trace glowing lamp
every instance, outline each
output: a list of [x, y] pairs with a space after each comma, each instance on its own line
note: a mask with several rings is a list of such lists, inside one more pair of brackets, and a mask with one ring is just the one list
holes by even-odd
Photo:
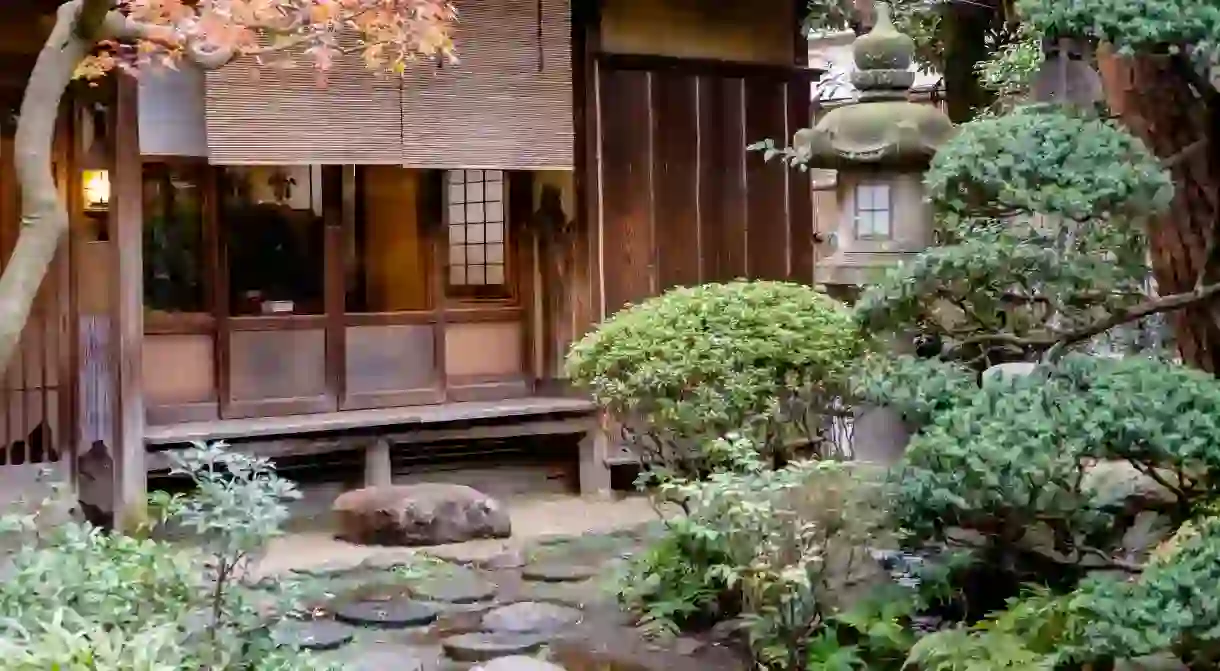
[[111, 188], [108, 170], [84, 170], [82, 183], [85, 209], [91, 211], [105, 210], [108, 206], [111, 194]]

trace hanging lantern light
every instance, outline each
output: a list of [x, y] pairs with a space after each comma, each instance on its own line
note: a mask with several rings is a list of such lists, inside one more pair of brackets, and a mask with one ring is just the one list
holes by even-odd
[[1091, 51], [1085, 43], [1069, 38], [1043, 39], [1042, 48], [1045, 57], [1044, 62], [1033, 78], [1031, 89], [1032, 102], [1059, 104], [1090, 108], [1104, 100], [1104, 91], [1101, 77], [1089, 63]]

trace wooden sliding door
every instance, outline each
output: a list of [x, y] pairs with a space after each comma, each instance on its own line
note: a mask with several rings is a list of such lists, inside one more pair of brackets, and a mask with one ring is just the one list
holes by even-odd
[[224, 168], [218, 180], [220, 209], [219, 229], [221, 280], [218, 309], [220, 318], [221, 416], [228, 418], [305, 414], [336, 410], [338, 394], [334, 382], [337, 371], [328, 353], [334, 336], [328, 328], [327, 276], [331, 260], [327, 249], [338, 203], [326, 203], [325, 171], [319, 166], [257, 166]]
[[342, 409], [390, 407], [437, 403], [444, 401], [441, 343], [433, 267], [434, 223], [429, 220], [432, 174], [393, 166], [369, 166], [346, 170], [343, 181], [342, 283], [344, 304], [340, 322], [343, 340]]

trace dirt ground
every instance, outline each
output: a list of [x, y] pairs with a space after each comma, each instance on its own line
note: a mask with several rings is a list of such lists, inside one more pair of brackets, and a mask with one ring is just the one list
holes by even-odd
[[[610, 500], [590, 500], [570, 495], [550, 494], [542, 496], [518, 496], [503, 501], [509, 509], [514, 533], [510, 539], [478, 541], [426, 548], [428, 554], [461, 563], [485, 560], [507, 551], [522, 550], [529, 545], [547, 537], [595, 535], [633, 528], [657, 519], [657, 515], [645, 497], [639, 496], [616, 497]], [[275, 540], [260, 563], [259, 573], [272, 574], [295, 569], [306, 569], [326, 565], [356, 565], [372, 557], [393, 557], [411, 554], [419, 550], [404, 548], [381, 548], [356, 545], [335, 539], [329, 528], [293, 533]]]

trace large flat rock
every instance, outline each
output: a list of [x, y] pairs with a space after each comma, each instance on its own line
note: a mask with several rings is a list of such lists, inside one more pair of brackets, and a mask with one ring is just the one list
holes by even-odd
[[332, 507], [338, 524], [338, 537], [349, 542], [368, 545], [430, 546], [493, 538], [508, 538], [511, 534], [511, 521], [505, 508], [499, 501], [463, 484], [423, 483], [413, 485], [375, 486], [344, 493], [337, 498]]

